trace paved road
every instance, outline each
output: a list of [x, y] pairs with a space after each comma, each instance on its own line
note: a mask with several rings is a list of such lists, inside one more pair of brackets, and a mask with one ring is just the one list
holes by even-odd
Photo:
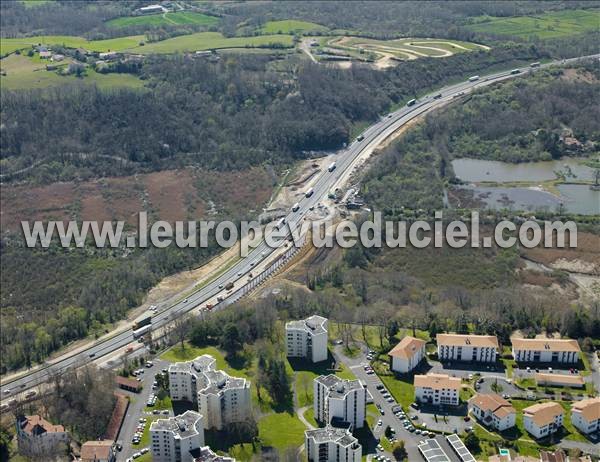
[[[311, 207], [326, 199], [327, 195], [344, 177], [364, 150], [375, 147], [399, 128], [414, 118], [443, 105], [476, 89], [501, 81], [532, 72], [534, 69], [526, 68], [521, 74], [513, 75], [508, 71], [488, 75], [475, 82], [465, 82], [446, 87], [422, 98], [413, 106], [401, 108], [368, 128], [362, 134], [364, 140], [354, 142], [336, 156], [337, 168], [331, 172], [327, 170], [321, 173], [313, 186], [314, 194], [309, 198], [303, 198], [300, 202], [300, 208], [295, 212], [290, 212], [285, 218], [290, 228], [297, 227]], [[226, 296], [223, 286], [232, 281], [237, 289], [246, 283], [248, 274], [260, 264], [274, 260], [279, 254], [277, 249], [270, 247], [263, 241], [260, 245], [218, 277], [201, 289], [184, 300], [174, 304], [153, 315], [152, 325], [154, 330], [161, 328], [170, 323], [173, 319], [191, 311], [209, 302], [215, 303], [217, 295]], [[2, 384], [0, 397], [5, 398], [34, 387], [48, 380], [49, 372], [59, 373], [73, 367], [77, 367], [125, 347], [133, 341], [131, 330], [125, 330], [108, 339], [96, 343], [85, 350], [76, 354], [67, 354], [49, 366], [35, 369], [25, 375], [6, 383]], [[583, 58], [575, 58], [546, 64], [542, 67], [574, 61]], [[600, 54], [585, 58], [598, 58]], [[434, 99], [434, 95], [441, 95], [438, 99]]]

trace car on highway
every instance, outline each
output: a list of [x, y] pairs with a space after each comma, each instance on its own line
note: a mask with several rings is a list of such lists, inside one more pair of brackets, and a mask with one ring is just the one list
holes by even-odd
[[3, 392], [3, 394], [8, 395], [12, 392], [11, 391], [10, 389], [5, 389]]
[[433, 99], [440, 99], [442, 98], [442, 94], [440, 92], [438, 95], [437, 93], [434, 97], [433, 95]]
[[364, 136], [362, 135], [361, 135], [357, 137], [357, 141], [360, 142], [363, 140], [364, 140]]

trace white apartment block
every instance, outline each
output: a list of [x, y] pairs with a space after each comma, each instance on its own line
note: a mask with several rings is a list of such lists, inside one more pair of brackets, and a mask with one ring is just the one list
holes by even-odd
[[600, 430], [600, 397], [596, 397], [582, 400], [574, 403], [571, 407], [571, 423], [584, 434], [589, 434]]
[[313, 388], [313, 406], [315, 419], [322, 422], [329, 424], [333, 421], [339, 421], [350, 425], [354, 428], [362, 428], [366, 417], [367, 389], [365, 385], [358, 380], [345, 380], [332, 374], [325, 376], [320, 376], [314, 379]]
[[62, 425], [53, 425], [42, 417], [38, 415], [33, 415], [29, 416], [22, 416], [16, 420], [16, 429], [19, 453], [26, 456], [36, 458], [36, 457], [53, 455], [57, 450], [61, 444], [68, 444], [69, 440], [69, 436]]
[[535, 363], [542, 362], [565, 363], [577, 363], [579, 359], [580, 348], [576, 340], [566, 339], [534, 339], [514, 338], [511, 338], [513, 358], [518, 362], [530, 362]]
[[497, 394], [477, 394], [469, 400], [469, 406], [474, 416], [485, 425], [499, 431], [503, 431], [516, 425], [516, 411], [512, 405], [506, 400]]
[[362, 459], [362, 447], [348, 429], [331, 427], [329, 425], [323, 428], [305, 431], [305, 445], [307, 456], [309, 462], [360, 462]]
[[547, 402], [538, 404], [528, 407], [523, 410], [523, 420], [525, 429], [533, 436], [538, 439], [543, 438], [556, 432], [563, 424], [564, 410], [560, 404], [553, 402]]
[[425, 375], [415, 375], [414, 379], [415, 395], [416, 400], [421, 403], [437, 405], [458, 405], [460, 400], [459, 395], [461, 384], [461, 379], [442, 374], [429, 373]]
[[413, 370], [423, 359], [425, 356], [426, 341], [410, 336], [405, 336], [388, 354], [390, 357], [390, 366], [391, 370], [401, 373], [407, 373]]
[[328, 350], [327, 346], [328, 340], [328, 319], [317, 315], [314, 315], [304, 320], [292, 321], [286, 323], [285, 327], [286, 333], [286, 349], [288, 357], [305, 358], [314, 363], [327, 360], [328, 354]]
[[197, 405], [198, 410], [205, 418], [205, 428], [223, 429], [228, 423], [242, 422], [247, 419], [251, 411], [251, 403], [250, 382], [243, 378], [232, 377], [222, 371], [215, 370], [216, 359], [209, 355], [203, 355], [190, 362], [183, 362], [172, 364], [169, 368], [169, 387], [170, 395], [173, 400], [182, 400], [191, 402]]
[[196, 412], [187, 410], [184, 414], [166, 419], [160, 419], [151, 423], [150, 430], [150, 434], [152, 458], [153, 462], [194, 462], [195, 457], [193, 452], [204, 446], [204, 431], [203, 416]]
[[438, 358], [442, 361], [454, 360], [458, 361], [487, 362], [495, 362], [499, 351], [499, 344], [496, 336], [480, 335], [442, 334], [437, 334], [436, 341], [437, 339]]

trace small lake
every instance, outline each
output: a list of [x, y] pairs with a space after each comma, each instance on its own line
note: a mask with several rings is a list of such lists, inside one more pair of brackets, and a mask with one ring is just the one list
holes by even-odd
[[568, 178], [572, 180], [592, 180], [593, 169], [580, 163], [581, 159], [571, 158], [564, 158], [559, 160], [522, 163], [515, 164], [497, 161], [493, 161], [474, 159], [456, 159], [451, 162], [456, 176], [462, 180], [468, 182], [477, 182], [488, 181], [499, 182], [522, 181], [540, 181], [552, 180], [556, 178], [555, 171], [565, 171], [568, 167], [575, 176]]
[[[561, 197], [550, 193], [532, 188], [522, 187], [515, 188], [468, 185], [458, 187], [468, 196], [472, 198], [472, 203], [482, 207], [497, 209], [507, 208], [513, 210], [523, 210], [528, 211], [545, 210], [549, 211], [558, 210], [561, 203], [567, 212], [591, 215], [600, 213], [600, 191], [592, 191], [588, 185], [564, 184], [556, 186]], [[567, 180], [592, 180], [594, 170], [580, 163], [580, 159], [570, 158], [565, 158], [560, 160], [514, 164], [501, 162], [472, 159], [455, 159], [452, 163], [456, 176], [465, 182], [482, 182], [487, 181], [504, 182], [517, 181], [540, 182], [556, 179], [555, 172], [569, 169], [574, 176], [570, 176]]]

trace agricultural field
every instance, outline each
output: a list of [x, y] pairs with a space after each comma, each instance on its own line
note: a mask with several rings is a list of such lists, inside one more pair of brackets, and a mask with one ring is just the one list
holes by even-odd
[[295, 20], [282, 20], [278, 21], [268, 21], [258, 30], [263, 34], [288, 34], [301, 33], [299, 34], [314, 32], [324, 32], [328, 30], [328, 28], [319, 24], [305, 21]]
[[137, 46], [146, 39], [143, 35], [122, 37], [104, 40], [95, 40], [89, 41], [83, 37], [71, 36], [62, 36], [46, 35], [40, 36], [20, 38], [3, 38], [0, 41], [0, 55], [4, 56], [17, 50], [21, 50], [29, 48], [33, 46], [42, 45], [50, 46], [54, 45], [58, 45], [70, 48], [83, 48], [89, 51], [97, 52], [120, 51]]
[[110, 20], [105, 23], [108, 27], [119, 28], [134, 26], [153, 26], [184, 25], [188, 24], [206, 26], [210, 26], [219, 23], [218, 18], [200, 13], [184, 11], [179, 11], [155, 15], [133, 16], [122, 17]]
[[[45, 66], [49, 63], [22, 55], [12, 54], [0, 60], [0, 67], [2, 74], [0, 78], [2, 90], [38, 89], [59, 86], [67, 84], [75, 85], [80, 84], [85, 85], [94, 84], [103, 89], [120, 87], [135, 88], [143, 88], [143, 81], [130, 74], [100, 74], [91, 69], [87, 69], [85, 76], [80, 78], [73, 75], [59, 75], [58, 71], [47, 71]], [[69, 61], [62, 61], [61, 67], [67, 66]]]
[[477, 23], [466, 26], [470, 31], [486, 34], [512, 36], [523, 38], [529, 38], [534, 36], [540, 39], [544, 39], [569, 36], [591, 31], [597, 31], [600, 23], [600, 10], [568, 10], [533, 16], [523, 16], [502, 18], [488, 17], [481, 17], [476, 19]]
[[335, 57], [338, 61], [347, 58], [348, 61], [355, 60], [371, 62], [377, 67], [381, 68], [390, 67], [401, 61], [413, 60], [426, 57], [434, 57], [439, 58], [448, 57], [458, 53], [463, 53], [478, 50], [488, 50], [486, 46], [472, 43], [453, 40], [417, 38], [407, 38], [391, 40], [380, 40], [358, 37], [344, 36], [317, 40], [317, 46], [313, 46], [313, 56], [320, 60], [329, 60]]
[[280, 34], [249, 37], [236, 37], [226, 38], [221, 33], [215, 32], [202, 32], [192, 34], [180, 36], [162, 41], [147, 44], [144, 46], [138, 46], [129, 50], [133, 52], [142, 54], [161, 53], [173, 53], [189, 51], [196, 51], [229, 48], [246, 48], [263, 47], [267, 48], [273, 45], [281, 47], [293, 47], [293, 36]]

